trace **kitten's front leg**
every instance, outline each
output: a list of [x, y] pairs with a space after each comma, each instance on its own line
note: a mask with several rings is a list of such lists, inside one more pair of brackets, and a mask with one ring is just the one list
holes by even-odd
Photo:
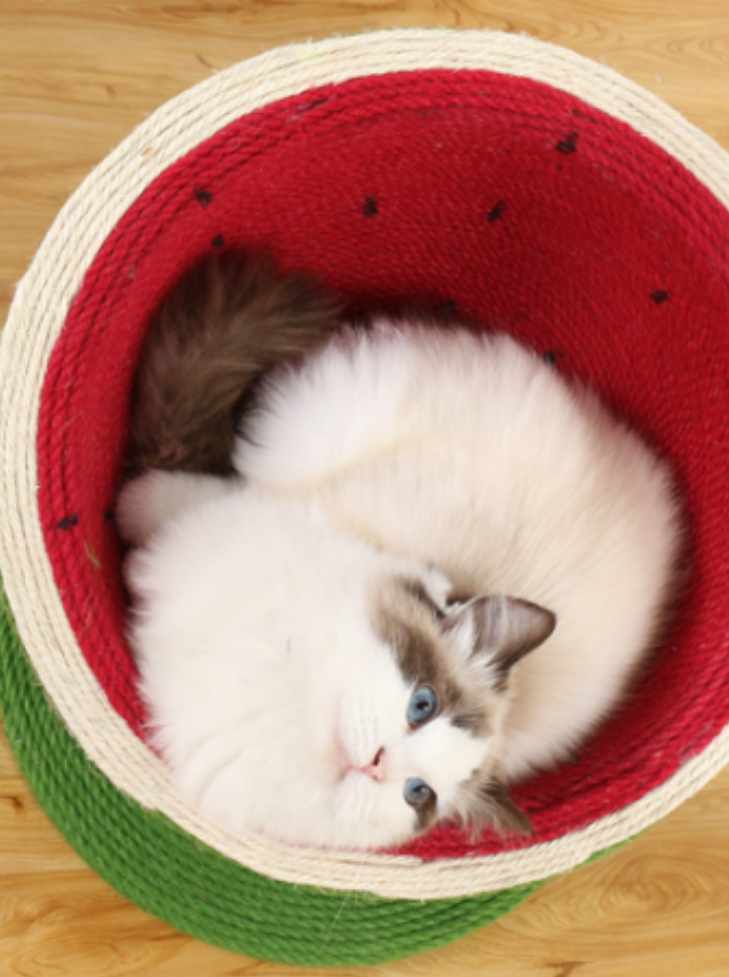
[[166, 523], [183, 511], [240, 490], [243, 482], [239, 477], [227, 477], [193, 473], [152, 470], [124, 485], [119, 495], [115, 514], [118, 528], [123, 541], [133, 546], [141, 546]]

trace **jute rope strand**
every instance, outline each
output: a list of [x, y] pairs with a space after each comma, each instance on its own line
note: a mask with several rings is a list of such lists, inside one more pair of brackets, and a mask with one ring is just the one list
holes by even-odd
[[41, 392], [50, 357], [73, 298], [97, 252], [126, 210], [161, 172], [224, 125], [260, 107], [312, 88], [374, 74], [429, 69], [481, 69], [531, 78], [568, 92], [631, 126], [685, 165], [725, 206], [729, 206], [729, 158], [714, 142], [653, 96], [613, 72], [565, 50], [524, 38], [492, 32], [394, 31], [283, 48], [224, 71], [160, 108], [94, 171], [63, 208], [17, 292], [0, 346], [0, 557], [5, 587], [21, 639], [39, 678], [68, 727], [91, 761], [119, 788], [145, 807], [160, 811], [194, 836], [244, 865], [278, 880], [336, 889], [356, 889], [392, 898], [447, 898], [515, 886], [563, 872], [647, 827], [696, 792], [727, 763], [729, 731], [722, 732], [703, 753], [687, 763], [676, 775], [635, 804], [556, 841], [521, 851], [481, 858], [423, 863], [411, 857], [326, 853], [292, 849], [257, 837], [235, 842], [206, 823], [177, 799], [164, 768], [120, 719], [86, 665], [64, 613], [42, 537], [37, 502], [36, 432]]
[[[137, 905], [198, 938], [256, 958], [316, 966], [371, 964], [433, 949], [492, 922], [531, 894], [539, 883], [460, 899], [423, 902], [416, 898], [393, 901], [353, 893], [286, 884], [254, 873], [227, 860], [119, 793], [91, 763], [51, 709], [13, 632], [11, 614], [4, 613], [0, 590], [0, 697], [4, 704], [4, 723], [17, 757], [40, 803], [88, 864]], [[40, 739], [43, 750], [34, 749]]]

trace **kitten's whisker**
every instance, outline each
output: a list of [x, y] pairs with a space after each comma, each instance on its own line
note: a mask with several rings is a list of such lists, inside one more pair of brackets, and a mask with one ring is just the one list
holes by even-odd
[[334, 929], [341, 915], [341, 914], [350, 898], [352, 892], [347, 892], [347, 893], [340, 906], [327, 932], [324, 942], [324, 946], [328, 945], [330, 939]]

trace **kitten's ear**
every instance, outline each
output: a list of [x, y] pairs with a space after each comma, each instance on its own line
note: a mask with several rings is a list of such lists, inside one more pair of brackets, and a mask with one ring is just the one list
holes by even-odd
[[452, 607], [443, 622], [443, 629], [454, 634], [458, 646], [472, 659], [479, 660], [496, 671], [498, 680], [505, 681], [511, 668], [526, 655], [541, 645], [554, 631], [557, 621], [556, 615], [547, 609], [522, 599], [501, 596], [473, 598], [464, 604]]
[[491, 779], [481, 786], [469, 812], [468, 821], [474, 841], [485, 827], [490, 827], [496, 830], [499, 835], [503, 837], [509, 834], [516, 834], [527, 837], [533, 835], [533, 828], [528, 818], [509, 796], [503, 784], [497, 780]]

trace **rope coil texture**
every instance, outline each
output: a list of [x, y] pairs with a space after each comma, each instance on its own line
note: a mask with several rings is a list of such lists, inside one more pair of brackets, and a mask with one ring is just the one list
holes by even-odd
[[[146, 748], [130, 663], [125, 658], [116, 543], [108, 520], [130, 376], [144, 321], [186, 262], [212, 242], [277, 247], [283, 264], [318, 263], [344, 291], [388, 300], [404, 282], [418, 295], [430, 255], [441, 243], [439, 226], [448, 221], [457, 259], [468, 264], [482, 225], [502, 238], [477, 242], [491, 265], [507, 250], [513, 263], [490, 283], [479, 257], [454, 298], [445, 286], [463, 270], [444, 259], [436, 302], [453, 302], [477, 318], [506, 319], [525, 272], [539, 276], [539, 258], [553, 249], [587, 271], [590, 246], [574, 249], [574, 235], [591, 233], [578, 202], [593, 198], [597, 179], [621, 196], [596, 217], [615, 222], [643, 292], [616, 297], [622, 317], [635, 315], [647, 351], [616, 343], [607, 366], [595, 366], [570, 332], [573, 307], [599, 322], [599, 282], [577, 285], [553, 266], [529, 284], [549, 307], [543, 319], [529, 306], [529, 336], [566, 369], [588, 378], [670, 449], [673, 416], [658, 395], [639, 389], [649, 361], [658, 361], [688, 404], [706, 398], [725, 375], [724, 341], [714, 338], [712, 361], [677, 374], [684, 321], [708, 332], [712, 316], [728, 318], [726, 213], [729, 202], [729, 159], [718, 146], [654, 97], [605, 68], [549, 45], [497, 33], [404, 30], [281, 48], [222, 72], [163, 106], [96, 169], [63, 208], [18, 290], [0, 343], [0, 562], [5, 590], [0, 694], [8, 736], [36, 793], [59, 827], [93, 867], [141, 906], [204, 939], [264, 958], [314, 964], [375, 962], [439, 945], [495, 918], [547, 878], [570, 869], [643, 830], [701, 788], [726, 764], [729, 736], [725, 716], [712, 704], [726, 694], [724, 631], [681, 722], [640, 752], [639, 783], [630, 792], [597, 757], [583, 783], [546, 776], [527, 797], [538, 831], [530, 847], [504, 848], [494, 838], [469, 853], [448, 831], [396, 853], [352, 854], [292, 849], [260, 837], [233, 840], [199, 818], [174, 793], [162, 763]], [[707, 469], [699, 490], [697, 472], [708, 445], [683, 462], [679, 453], [693, 431], [673, 439], [697, 532], [706, 579], [714, 579], [722, 562], [720, 541], [710, 543], [720, 505], [719, 474]], [[480, 217], [440, 193], [456, 156], [468, 160], [470, 145], [479, 145], [504, 196], [484, 197]], [[402, 168], [421, 151], [435, 174], [432, 184], [420, 166], [406, 200], [390, 175], [378, 173], [374, 144], [390, 146]], [[673, 252], [688, 255], [685, 276], [700, 278], [706, 313], [695, 313], [679, 279], [663, 280], [660, 271]], [[398, 216], [401, 240], [414, 248], [412, 260], [385, 254], [397, 278], [377, 264], [387, 213]], [[283, 200], [325, 239], [343, 227], [338, 260], [292, 222]], [[702, 586], [694, 597], [693, 622], [705, 614], [716, 631], [718, 596]], [[349, 246], [371, 256], [371, 281], [359, 282]], [[317, 142], [325, 172], [300, 160], [306, 140]], [[652, 195], [658, 215], [647, 232], [639, 201]], [[337, 170], [337, 147], [364, 146], [354, 168], [346, 152]], [[664, 698], [671, 692], [670, 662], [655, 680]], [[540, 244], [536, 213], [548, 214], [551, 237]], [[530, 234], [505, 237], [521, 213]], [[567, 180], [571, 189], [557, 211], [548, 210]], [[442, 123], [445, 139], [436, 144], [428, 117]], [[645, 729], [667, 726], [657, 706]], [[630, 777], [628, 761], [620, 754], [613, 767]], [[710, 437], [729, 440], [721, 419]], [[325, 183], [337, 178], [338, 194], [328, 198]], [[565, 785], [574, 805], [557, 807]], [[122, 316], [138, 327], [116, 331]], [[635, 744], [625, 740], [623, 754], [635, 755]]]

